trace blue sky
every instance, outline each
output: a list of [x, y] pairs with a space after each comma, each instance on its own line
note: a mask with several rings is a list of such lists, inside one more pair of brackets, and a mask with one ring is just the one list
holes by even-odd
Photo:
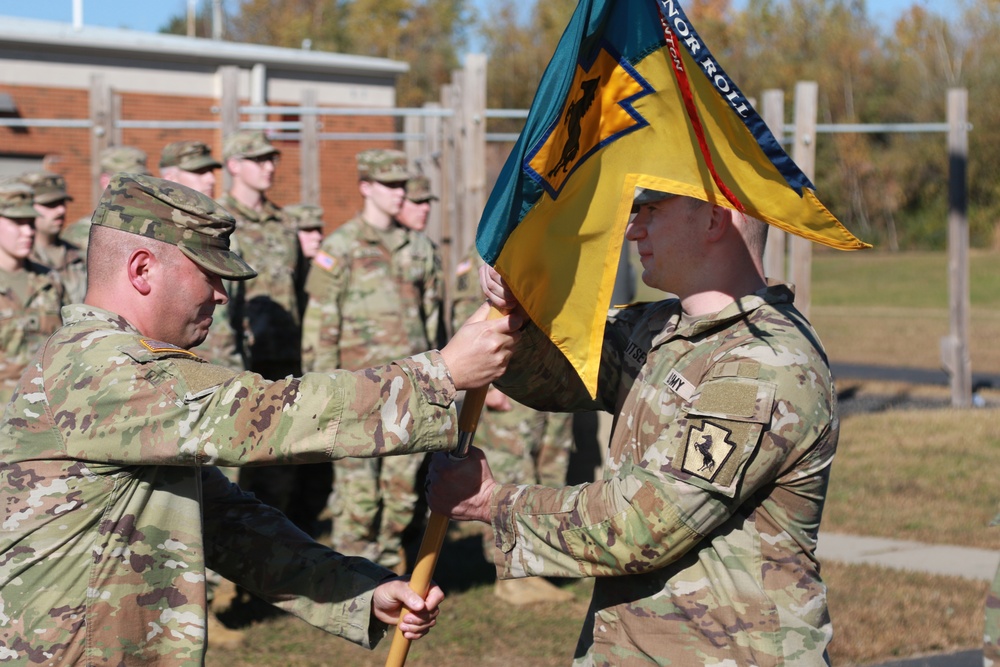
[[[83, 0], [83, 19], [85, 24], [109, 27], [123, 27], [142, 31], [155, 32], [172, 16], [186, 12], [187, 0]], [[71, 22], [73, 16], [73, 0], [36, 0], [30, 3], [19, 0], [0, 0], [0, 15]], [[955, 7], [955, 2], [946, 0], [868, 0], [869, 13], [876, 22], [888, 28], [905, 8], [917, 3], [940, 15]], [[740, 0], [735, 0], [735, 4], [740, 4]]]

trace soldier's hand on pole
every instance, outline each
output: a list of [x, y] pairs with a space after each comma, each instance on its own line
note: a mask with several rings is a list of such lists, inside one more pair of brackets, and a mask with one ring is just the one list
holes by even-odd
[[[436, 619], [439, 613], [439, 605], [444, 597], [443, 591], [436, 585], [431, 586], [424, 598], [411, 589], [408, 577], [390, 579], [377, 586], [372, 597], [372, 610], [376, 618], [391, 625], [396, 625], [406, 639], [415, 640], [425, 636], [436, 623]], [[400, 617], [403, 608], [408, 612]]]
[[441, 352], [457, 389], [470, 389], [484, 387], [502, 375], [505, 370], [520, 334], [519, 330], [524, 322], [523, 315], [514, 313], [487, 320], [490, 309], [488, 304], [483, 304], [459, 329]]

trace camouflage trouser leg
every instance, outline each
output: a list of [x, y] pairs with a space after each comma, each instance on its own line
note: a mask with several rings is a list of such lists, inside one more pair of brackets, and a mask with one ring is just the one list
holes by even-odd
[[334, 462], [334, 491], [331, 497], [331, 507], [333, 518], [332, 545], [335, 550], [346, 555], [362, 556], [372, 560], [377, 559], [376, 523], [381, 502], [378, 477], [381, 460], [377, 458], [346, 458]]
[[545, 425], [540, 443], [534, 453], [534, 467], [537, 483], [551, 487], [560, 487], [566, 484], [567, 473], [569, 465], [570, 455], [573, 449], [573, 419], [570, 413], [545, 413]]
[[[482, 414], [474, 444], [485, 451], [493, 475], [498, 483], [525, 484], [536, 484], [537, 480], [532, 451], [540, 446], [545, 429], [546, 414], [534, 410], [512, 401], [512, 409], [508, 411], [487, 410]], [[486, 560], [492, 563], [494, 535], [489, 525], [483, 528], [483, 547]]]
[[984, 644], [984, 667], [1000, 666], [1000, 568], [998, 568], [986, 600], [985, 613]]
[[403, 534], [413, 519], [418, 497], [416, 486], [416, 479], [424, 457], [418, 453], [413, 455], [389, 456], [381, 459], [381, 470], [379, 479], [382, 503], [382, 511], [380, 525], [378, 529], [377, 540], [379, 550], [378, 563], [390, 569], [400, 565]]

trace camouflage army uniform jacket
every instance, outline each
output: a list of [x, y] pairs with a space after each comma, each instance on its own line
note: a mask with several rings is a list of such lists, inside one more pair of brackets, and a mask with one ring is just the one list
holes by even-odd
[[60, 309], [64, 304], [64, 288], [55, 272], [44, 266], [28, 260], [23, 271], [13, 274], [0, 270], [0, 396], [5, 404], [22, 372], [47, 337], [61, 325]]
[[441, 265], [433, 245], [425, 235], [394, 225], [383, 233], [356, 217], [337, 229], [325, 239], [309, 273], [306, 286], [309, 297], [303, 328], [303, 364], [309, 370], [327, 371], [336, 368], [355, 369], [429, 349], [437, 345], [442, 293]]
[[590, 396], [554, 346], [531, 325], [501, 384], [505, 392], [539, 409], [604, 409], [616, 415], [603, 481], [560, 489], [507, 485], [497, 487], [492, 498], [498, 574], [502, 577], [537, 575], [598, 577], [576, 654], [579, 665], [722, 665], [766, 667], [827, 664], [826, 647], [832, 637], [825, 592], [815, 555], [817, 533], [839, 428], [829, 364], [814, 331], [793, 305], [792, 291], [781, 284], [743, 298], [711, 317], [685, 323], [677, 299], [612, 311], [605, 334], [596, 401]]
[[249, 280], [226, 284], [230, 294], [229, 317], [236, 332], [242, 332], [243, 355], [247, 362], [247, 368], [254, 370], [261, 363], [285, 365], [290, 373], [298, 373], [300, 365], [300, 322], [295, 279], [299, 254], [297, 233], [287, 224], [279, 207], [266, 199], [262, 212], [253, 211], [227, 194], [219, 201], [236, 219], [236, 229], [233, 235], [233, 243], [245, 261], [258, 272], [258, 276]]
[[88, 664], [201, 665], [205, 654], [206, 566], [320, 628], [368, 647], [379, 640], [387, 628], [369, 613], [373, 587], [392, 573], [364, 560], [342, 556], [308, 538], [279, 513], [228, 482], [215, 466], [329, 461], [334, 458], [451, 449], [456, 441], [455, 389], [441, 357], [434, 352], [358, 373], [317, 374], [271, 383], [250, 372], [239, 373], [203, 362], [187, 351], [145, 338], [118, 315], [80, 304], [63, 310], [67, 324], [52, 336], [29, 367], [0, 425], [0, 659], [23, 664]]
[[40, 246], [35, 245], [30, 256], [31, 259], [56, 271], [65, 289], [65, 304], [82, 303], [85, 297], [87, 272], [86, 263], [86, 253], [77, 246], [58, 239], [55, 248], [41, 250]]

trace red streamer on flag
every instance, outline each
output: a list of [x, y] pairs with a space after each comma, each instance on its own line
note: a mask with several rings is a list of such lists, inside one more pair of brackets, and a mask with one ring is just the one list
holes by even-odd
[[660, 7], [660, 20], [673, 62], [673, 70], [681, 92], [687, 114], [690, 120], [706, 165], [715, 183], [719, 189], [735, 209], [745, 214], [746, 210], [742, 203], [723, 181], [716, 170], [706, 140], [704, 130], [697, 111], [686, 70], [683, 64], [680, 53], [680, 45], [675, 34], [669, 24]]

